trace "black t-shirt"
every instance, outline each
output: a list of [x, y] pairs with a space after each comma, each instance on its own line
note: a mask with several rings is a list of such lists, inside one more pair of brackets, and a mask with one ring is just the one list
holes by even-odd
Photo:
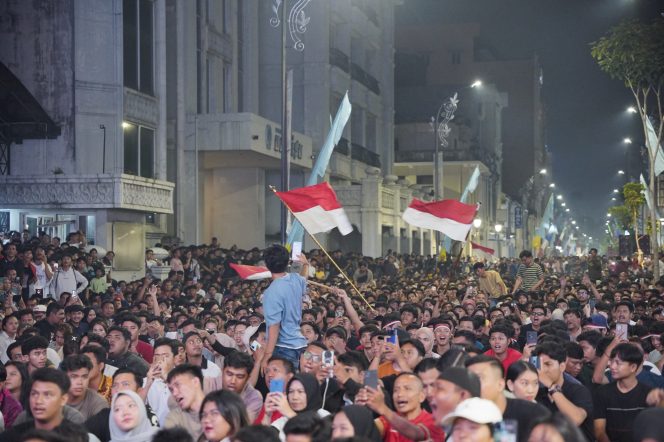
[[600, 386], [596, 389], [594, 397], [594, 419], [604, 419], [606, 422], [606, 434], [612, 442], [628, 442], [632, 441], [632, 430], [634, 420], [640, 411], [648, 407], [646, 400], [647, 395], [651, 391], [651, 387], [639, 382], [632, 390], [626, 393], [622, 393], [617, 386], [617, 382], [612, 382], [608, 384]]
[[[593, 400], [591, 392], [583, 385], [569, 381], [565, 381], [562, 387], [562, 394], [571, 402], [576, 406], [584, 409], [588, 415], [579, 427], [589, 441], [594, 440]], [[559, 412], [558, 408], [555, 403], [549, 399], [548, 390], [545, 388], [541, 388], [538, 393], [536, 401], [544, 406], [552, 412]]]
[[503, 420], [515, 420], [518, 424], [518, 440], [523, 441], [527, 440], [530, 431], [530, 427], [535, 420], [539, 418], [548, 416], [550, 413], [544, 406], [524, 400], [507, 398], [507, 403], [505, 411], [503, 414]]

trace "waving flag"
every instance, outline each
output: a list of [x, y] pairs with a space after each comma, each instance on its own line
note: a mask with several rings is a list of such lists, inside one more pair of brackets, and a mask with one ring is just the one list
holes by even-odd
[[[322, 179], [325, 175], [328, 164], [334, 149], [338, 143], [342, 135], [346, 124], [351, 114], [352, 107], [348, 97], [347, 91], [331, 124], [331, 128], [323, 145], [320, 150], [313, 168], [306, 184], [311, 185], [317, 184], [319, 179]], [[302, 242], [304, 231], [302, 225], [296, 220], [290, 230], [286, 243], [291, 245], [295, 242]]]
[[640, 182], [644, 187], [644, 194], [648, 208], [652, 211], [653, 210], [655, 211], [655, 215], [659, 220], [659, 214], [657, 208], [658, 207], [655, 207], [653, 202], [654, 200], [650, 191], [649, 187], [644, 178], [643, 174], [641, 174], [640, 177]]
[[469, 179], [465, 189], [464, 190], [460, 199], [460, 202], [465, 203], [467, 200], [470, 194], [474, 192], [478, 185], [480, 176], [480, 171], [477, 165], [474, 170]]
[[495, 254], [495, 250], [488, 247], [482, 246], [471, 241], [473, 255], [477, 257], [482, 259], [491, 260], [495, 259], [494, 252]]
[[335, 193], [331, 186], [326, 182], [318, 184], [304, 187], [285, 192], [276, 192], [276, 194], [292, 212], [297, 219], [310, 234], [320, 233], [329, 231], [336, 227], [342, 235], [346, 235], [353, 231], [352, 226], [344, 210], [338, 201]]
[[648, 149], [650, 157], [650, 161], [654, 161], [654, 168], [655, 176], [660, 175], [664, 170], [664, 153], [661, 146], [658, 142], [658, 137], [651, 122], [649, 118], [646, 118], [647, 144]]
[[402, 218], [411, 225], [423, 228], [431, 229], [439, 231], [453, 239], [459, 241], [465, 241], [467, 235], [477, 211], [477, 206], [473, 205], [465, 204], [455, 200], [444, 200], [427, 203], [414, 198], [410, 205], [403, 213]]
[[241, 279], [250, 280], [257, 280], [271, 278], [272, 276], [271, 272], [265, 267], [257, 266], [242, 265], [238, 264], [230, 263], [230, 267], [235, 270], [238, 275]]

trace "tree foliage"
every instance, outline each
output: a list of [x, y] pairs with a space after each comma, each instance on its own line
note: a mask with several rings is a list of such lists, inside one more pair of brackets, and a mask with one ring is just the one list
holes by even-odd
[[621, 228], [625, 229], [632, 229], [632, 220], [631, 213], [627, 206], [623, 205], [619, 206], [614, 206], [609, 209], [609, 212], [616, 221]]

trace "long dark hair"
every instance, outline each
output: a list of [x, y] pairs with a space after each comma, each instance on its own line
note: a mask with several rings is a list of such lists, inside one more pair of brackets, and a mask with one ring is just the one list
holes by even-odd
[[22, 362], [16, 361], [8, 361], [5, 365], [5, 369], [9, 366], [14, 366], [19, 373], [21, 377], [21, 386], [19, 398], [19, 401], [25, 411], [29, 409], [30, 375], [26, 364]]
[[199, 414], [199, 419], [201, 419], [204, 407], [207, 402], [213, 402], [217, 407], [221, 415], [230, 426], [229, 437], [235, 434], [240, 428], [251, 425], [248, 416], [245, 403], [240, 396], [235, 393], [225, 390], [217, 390], [207, 394], [202, 402]]
[[538, 372], [535, 366], [528, 362], [520, 360], [521, 361], [516, 361], [509, 366], [506, 373], [506, 380], [511, 380], [509, 381], [515, 382], [521, 374], [527, 371], [531, 371], [537, 375]]

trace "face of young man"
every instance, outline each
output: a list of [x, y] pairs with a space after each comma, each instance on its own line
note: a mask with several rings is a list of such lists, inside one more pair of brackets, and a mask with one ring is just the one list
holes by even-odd
[[541, 368], [540, 372], [542, 377], [548, 381], [545, 386], [549, 386], [553, 383], [559, 383], [562, 377], [565, 370], [566, 364], [565, 362], [561, 363], [545, 354], [540, 354], [540, 362]]
[[300, 358], [300, 368], [302, 372], [311, 374], [316, 375], [322, 366], [322, 355], [323, 351], [320, 347], [316, 346], [309, 346], [302, 354]]
[[175, 356], [172, 351], [170, 347], [166, 345], [162, 345], [154, 348], [153, 358], [153, 362], [158, 362], [162, 367], [162, 371], [167, 374], [175, 365]]
[[413, 344], [407, 344], [401, 347], [401, 351], [402, 355], [406, 361], [410, 369], [413, 370], [414, 368], [423, 358], [419, 353], [417, 349]]
[[30, 409], [35, 421], [42, 423], [48, 423], [61, 418], [63, 408], [67, 401], [68, 394], [63, 394], [57, 384], [50, 382], [35, 381], [31, 388], [29, 399]]
[[596, 349], [589, 342], [585, 341], [580, 341], [579, 344], [582, 348], [584, 353], [584, 356], [583, 361], [587, 363], [593, 363], [596, 358]]
[[407, 416], [419, 410], [421, 402], [425, 399], [425, 395], [423, 389], [421, 381], [415, 375], [409, 374], [397, 378], [394, 384], [393, 397], [393, 401], [397, 412], [403, 416]]
[[179, 407], [184, 411], [189, 411], [193, 409], [197, 396], [201, 391], [202, 388], [199, 381], [196, 377], [186, 373], [173, 377], [169, 385], [169, 389]]
[[468, 370], [476, 374], [480, 378], [481, 386], [481, 398], [490, 400], [495, 402], [500, 394], [501, 396], [505, 388], [505, 382], [503, 377], [497, 368], [492, 366], [491, 363], [479, 363], [469, 366]]
[[489, 341], [491, 347], [496, 355], [503, 355], [508, 351], [509, 340], [507, 336], [503, 333], [495, 332], [491, 334]]
[[422, 382], [425, 395], [426, 399], [430, 406], [434, 401], [436, 390], [436, 381], [440, 373], [436, 368], [431, 368], [423, 372], [417, 373], [418, 376]]
[[438, 326], [434, 331], [434, 335], [437, 345], [443, 347], [447, 346], [450, 342], [450, 339], [452, 335], [451, 331], [448, 327], [444, 326]]
[[578, 377], [583, 367], [583, 359], [578, 359], [567, 357], [565, 368], [566, 372], [574, 377]]
[[292, 373], [287, 373], [283, 361], [277, 360], [273, 360], [267, 364], [266, 371], [266, 384], [269, 385], [272, 380], [283, 380], [285, 386], [287, 383], [293, 375]]
[[128, 373], [121, 373], [114, 376], [111, 388], [112, 395], [114, 395], [121, 391], [131, 391], [138, 392], [139, 386], [136, 382], [135, 375]]
[[79, 400], [84, 396], [89, 384], [89, 380], [90, 372], [87, 368], [81, 368], [77, 370], [67, 372], [71, 385], [69, 391], [69, 399], [75, 401]]
[[224, 389], [231, 391], [238, 394], [242, 393], [249, 378], [249, 374], [246, 368], [242, 368], [224, 367], [222, 374], [222, 384]]
[[531, 320], [531, 322], [535, 327], [539, 327], [542, 321], [545, 317], [545, 311], [539, 308], [534, 308], [536, 309], [533, 309], [530, 316]]
[[203, 342], [201, 338], [197, 336], [190, 336], [187, 340], [185, 344], [185, 348], [187, 357], [198, 357], [202, 355], [203, 346]]
[[28, 364], [33, 370], [36, 369], [45, 367], [47, 358], [47, 349], [34, 349], [29, 352], [28, 357]]
[[616, 357], [609, 360], [609, 367], [611, 374], [612, 378], [617, 381], [623, 380], [635, 375], [638, 369], [637, 365], [626, 361], [622, 361], [617, 355]]
[[631, 318], [631, 313], [628, 307], [624, 305], [623, 305], [616, 307], [615, 314], [615, 319], [617, 323], [626, 324], [628, 324]]
[[121, 332], [117, 330], [112, 330], [106, 337], [109, 343], [109, 355], [116, 357], [122, 355], [127, 352], [130, 342], [125, 340], [124, 336]]

